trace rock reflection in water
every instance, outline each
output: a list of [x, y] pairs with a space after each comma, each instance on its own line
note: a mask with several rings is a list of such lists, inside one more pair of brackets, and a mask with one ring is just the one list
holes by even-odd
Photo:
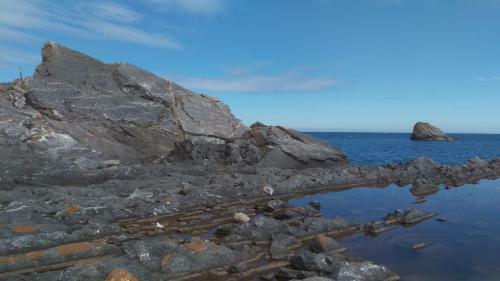
[[[348, 250], [347, 255], [361, 257], [387, 266], [400, 275], [402, 280], [419, 281], [431, 281], [500, 280], [500, 222], [496, 216], [500, 211], [500, 180], [494, 181], [482, 181], [476, 185], [466, 185], [462, 187], [446, 190], [442, 187], [438, 192], [425, 197], [426, 201], [419, 204], [418, 209], [438, 214], [437, 219], [430, 219], [410, 227], [397, 227], [373, 237], [359, 234], [344, 238], [341, 242]], [[327, 216], [339, 215], [360, 222], [376, 219], [397, 208], [404, 209], [411, 208], [416, 198], [409, 192], [407, 187], [402, 188], [392, 185], [386, 188], [357, 188], [341, 192], [313, 195], [291, 201], [291, 203], [299, 205], [313, 200], [321, 203], [321, 211]], [[420, 242], [433, 243], [429, 246], [416, 251], [411, 247]]]

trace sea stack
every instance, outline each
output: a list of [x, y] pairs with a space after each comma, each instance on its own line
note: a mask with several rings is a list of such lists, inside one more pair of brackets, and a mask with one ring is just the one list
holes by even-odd
[[447, 135], [438, 128], [428, 123], [422, 122], [417, 122], [414, 126], [412, 135], [411, 136], [411, 140], [418, 141], [453, 141], [457, 138], [450, 136]]

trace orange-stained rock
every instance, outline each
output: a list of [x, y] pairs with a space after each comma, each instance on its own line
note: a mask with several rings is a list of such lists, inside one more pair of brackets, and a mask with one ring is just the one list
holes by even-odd
[[11, 227], [11, 231], [18, 234], [30, 234], [35, 233], [40, 231], [40, 229], [38, 226], [32, 225], [14, 225]]
[[116, 268], [111, 272], [105, 280], [106, 281], [138, 281], [138, 279], [127, 271], [126, 269], [118, 268]]
[[66, 256], [69, 255], [77, 254], [77, 253], [86, 251], [96, 247], [100, 244], [99, 243], [93, 242], [83, 242], [81, 243], [76, 243], [64, 245], [57, 247], [56, 250], [57, 252]]
[[67, 208], [66, 210], [69, 214], [73, 214], [78, 212], [81, 209], [80, 205], [76, 204], [74, 205], [73, 205]]
[[184, 244], [184, 246], [188, 251], [193, 252], [198, 252], [203, 251], [206, 247], [207, 246], [205, 241], [198, 237], [193, 237], [191, 240], [191, 242]]
[[322, 234], [317, 234], [311, 242], [309, 246], [309, 248], [311, 251], [319, 253], [326, 252], [343, 249], [340, 244], [335, 241], [335, 240]]
[[25, 254], [28, 259], [33, 260], [39, 259], [45, 257], [47, 254], [45, 252], [41, 251], [37, 251], [33, 252], [30, 252]]
[[8, 256], [0, 257], [0, 265], [9, 264], [14, 264], [18, 263], [21, 259], [19, 255], [14, 255], [16, 256]]
[[165, 255], [162, 260], [161, 265], [162, 270], [165, 271], [166, 271], [170, 262], [170, 255]]

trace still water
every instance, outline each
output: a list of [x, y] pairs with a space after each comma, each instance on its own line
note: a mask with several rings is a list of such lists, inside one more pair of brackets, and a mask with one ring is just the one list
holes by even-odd
[[[348, 255], [362, 258], [386, 265], [401, 276], [402, 280], [413, 281], [500, 281], [500, 180], [484, 181], [477, 185], [469, 185], [448, 190], [442, 190], [428, 197], [425, 203], [414, 205], [415, 197], [409, 192], [408, 187], [398, 187], [394, 185], [384, 188], [356, 188], [346, 191], [312, 195], [290, 201], [294, 205], [304, 205], [313, 199], [321, 202], [323, 213], [328, 217], [339, 215], [360, 223], [383, 218], [385, 214], [396, 209], [416, 208], [438, 214], [437, 216], [411, 227], [399, 226], [392, 230], [373, 237], [358, 234], [344, 238], [340, 242], [349, 250]], [[419, 242], [433, 243], [429, 247], [419, 250], [413, 250], [412, 245]], [[435, 218], [445, 218], [446, 222], [439, 222]]]
[[[372, 220], [380, 220], [388, 213], [398, 208], [402, 209], [413, 208], [436, 213], [435, 217], [411, 227], [399, 226], [392, 230], [373, 237], [358, 234], [341, 239], [341, 243], [349, 250], [348, 255], [362, 258], [386, 265], [401, 276], [402, 280], [411, 281], [500, 281], [500, 180], [490, 181], [485, 180], [476, 185], [468, 185], [448, 190], [442, 189], [438, 193], [428, 196], [426, 203], [414, 204], [416, 198], [409, 192], [409, 187], [399, 187], [392, 185], [385, 188], [356, 188], [344, 191], [313, 195], [290, 201], [294, 205], [304, 205], [313, 200], [321, 201], [322, 211], [328, 218], [337, 215], [362, 223]], [[450, 164], [460, 164], [476, 155], [486, 159], [500, 158], [500, 135], [455, 135], [459, 141], [451, 142], [415, 142], [409, 140], [410, 134], [349, 133], [309, 133], [341, 149], [354, 164], [380, 164], [412, 160], [419, 156], [427, 156], [438, 162]], [[419, 250], [412, 249], [413, 244], [420, 242], [433, 243], [429, 247]], [[446, 222], [439, 222], [435, 218], [445, 218]]]

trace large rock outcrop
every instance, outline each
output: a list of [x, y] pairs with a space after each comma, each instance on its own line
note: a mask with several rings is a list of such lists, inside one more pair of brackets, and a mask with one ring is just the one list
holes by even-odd
[[428, 123], [422, 122], [417, 122], [414, 126], [412, 135], [411, 136], [411, 140], [421, 141], [419, 140], [428, 141], [451, 141], [456, 140], [456, 138], [451, 136], [447, 135], [438, 128]]
[[0, 85], [0, 153], [4, 156], [0, 160], [0, 182], [39, 182], [44, 179], [52, 183], [83, 183], [101, 181], [110, 177], [133, 176], [129, 165], [172, 160], [211, 160], [227, 164], [238, 162], [253, 165], [265, 160], [270, 163], [285, 164], [279, 161], [267, 161], [272, 156], [293, 158], [297, 165], [321, 162], [346, 162], [345, 156], [336, 149], [313, 139], [285, 129], [276, 126], [271, 135], [265, 135], [270, 141], [265, 144], [256, 139], [252, 131], [233, 116], [228, 106], [215, 98], [194, 93], [174, 83], [127, 63], [105, 64], [95, 59], [52, 42], [48, 42], [42, 49], [42, 62], [37, 68], [32, 78]]

